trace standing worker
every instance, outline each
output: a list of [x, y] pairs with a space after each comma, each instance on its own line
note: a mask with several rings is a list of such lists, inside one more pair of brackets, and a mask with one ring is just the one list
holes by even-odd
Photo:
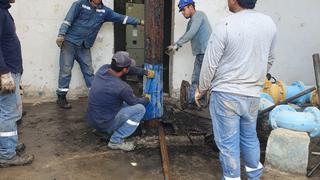
[[183, 15], [186, 19], [190, 19], [188, 23], [186, 31], [184, 35], [176, 42], [174, 44], [167, 47], [167, 52], [172, 53], [178, 50], [184, 44], [191, 41], [192, 51], [193, 55], [196, 56], [194, 66], [192, 77], [192, 84], [196, 86], [199, 84], [199, 79], [202, 63], [208, 40], [212, 32], [211, 26], [205, 13], [201, 11], [196, 11], [195, 6], [195, 2], [192, 0], [180, 0], [178, 6], [179, 10]]
[[108, 64], [101, 67], [96, 74], [89, 94], [87, 117], [87, 121], [90, 126], [103, 133], [113, 133], [107, 146], [112, 149], [120, 149], [126, 151], [134, 150], [135, 146], [133, 142], [125, 142], [124, 139], [134, 133], [146, 111], [145, 106], [150, 102], [150, 96], [139, 98], [135, 97], [132, 88], [120, 78], [127, 74], [132, 75], [145, 75], [149, 78], [154, 78], [154, 72], [150, 70], [148, 71], [141, 68], [135, 67], [135, 62], [129, 56], [128, 52], [120, 51], [115, 53], [112, 59], [111, 65]]
[[256, 0], [228, 0], [229, 10], [234, 13], [217, 25], [210, 38], [204, 59], [203, 65], [200, 76], [200, 83], [195, 98], [197, 102], [206, 91], [211, 91], [210, 106], [210, 110], [214, 135], [214, 139], [220, 151], [220, 161], [223, 172], [223, 179], [230, 180], [240, 180], [240, 150], [243, 157], [246, 172], [248, 180], [258, 180], [262, 176], [263, 166], [260, 162], [260, 147], [256, 129], [260, 95], [264, 82], [265, 76], [271, 67], [274, 60], [274, 50], [276, 38], [276, 26], [271, 18], [254, 10]]
[[58, 97], [57, 102], [58, 106], [65, 109], [70, 109], [71, 107], [66, 98], [66, 94], [68, 93], [71, 77], [71, 73], [75, 59], [79, 64], [85, 80], [86, 86], [90, 89], [93, 80], [94, 74], [90, 49], [93, 45], [98, 33], [104, 22], [112, 22], [135, 25], [144, 25], [144, 21], [116, 13], [111, 9], [103, 5], [101, 0], [78, 0], [73, 3], [62, 24], [59, 31], [59, 34], [56, 41], [57, 45], [61, 48], [60, 55], [60, 59], [59, 86], [57, 90], [57, 95]]
[[10, 3], [14, 3], [16, 0], [1, 0], [0, 3], [0, 167], [16, 166], [29, 164], [33, 162], [34, 156], [23, 153], [25, 146], [22, 144], [18, 144], [17, 120], [21, 119], [22, 115], [22, 104], [19, 87], [21, 76], [23, 70], [22, 63], [21, 46], [16, 31], [14, 21], [8, 10], [11, 6]]

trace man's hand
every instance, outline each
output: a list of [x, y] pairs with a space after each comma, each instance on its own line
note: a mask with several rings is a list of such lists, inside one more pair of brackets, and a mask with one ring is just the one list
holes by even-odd
[[147, 78], [151, 79], [155, 77], [155, 72], [152, 70], [148, 70], [147, 77]]
[[202, 106], [200, 102], [200, 100], [203, 96], [205, 93], [206, 92], [200, 92], [199, 88], [197, 88], [195, 92], [195, 101], [196, 105], [200, 108], [202, 108]]
[[62, 35], [58, 35], [57, 40], [56, 38], [56, 43], [59, 48], [61, 48], [64, 42], [64, 36]]
[[175, 51], [178, 51], [179, 47], [177, 44], [173, 44], [175, 45], [171, 45], [167, 47], [165, 53], [170, 56], [174, 54]]
[[2, 93], [14, 93], [16, 89], [16, 87], [14, 81], [10, 72], [6, 74], [2, 74], [0, 80], [0, 89]]

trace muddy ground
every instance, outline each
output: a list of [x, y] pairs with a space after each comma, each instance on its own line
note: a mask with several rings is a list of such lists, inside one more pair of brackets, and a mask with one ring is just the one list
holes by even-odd
[[[72, 101], [73, 108], [70, 110], [62, 110], [57, 107], [55, 103], [43, 103], [25, 104], [23, 108], [27, 111], [27, 115], [23, 119], [23, 123], [19, 126], [20, 140], [26, 144], [28, 153], [34, 154], [36, 158], [33, 164], [21, 167], [15, 167], [0, 169], [0, 180], [22, 180], [26, 179], [37, 180], [82, 180], [91, 179], [142, 180], [163, 179], [161, 158], [159, 147], [140, 143], [136, 151], [130, 152], [115, 151], [107, 149], [106, 145], [106, 141], [98, 137], [92, 133], [92, 129], [87, 126], [84, 120], [86, 108], [86, 99]], [[171, 179], [178, 180], [183, 180], [187, 179], [194, 180], [216, 180], [220, 179], [221, 171], [217, 152], [212, 148], [212, 144], [204, 143], [204, 137], [211, 132], [211, 124], [210, 120], [185, 113], [176, 109], [172, 111], [172, 106], [168, 105], [164, 121], [170, 121], [173, 125], [166, 126], [166, 132], [171, 138], [182, 137], [172, 142], [168, 142]], [[304, 176], [291, 175], [273, 171], [266, 171], [262, 179], [274, 179], [279, 180], [288, 179], [305, 179]], [[151, 130], [143, 125], [133, 138], [137, 140], [157, 136], [157, 130]], [[311, 180], [320, 179], [320, 173], [318, 172]], [[311, 166], [317, 161], [313, 157]]]

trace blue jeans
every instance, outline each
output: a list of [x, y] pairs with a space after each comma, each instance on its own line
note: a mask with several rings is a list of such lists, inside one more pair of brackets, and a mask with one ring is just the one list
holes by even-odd
[[200, 74], [203, 60], [204, 56], [204, 54], [198, 54], [197, 56], [196, 54], [196, 59], [195, 59], [193, 72], [191, 81], [192, 83], [192, 85], [198, 85], [199, 83]]
[[111, 128], [113, 132], [112, 137], [111, 135], [110, 141], [114, 143], [122, 143], [124, 139], [134, 133], [138, 126], [139, 126], [140, 122], [144, 116], [144, 115], [146, 111], [145, 107], [141, 104], [131, 106], [125, 105], [123, 107], [118, 113], [115, 117], [114, 121], [114, 125]]
[[74, 60], [75, 60], [79, 63], [81, 71], [84, 77], [85, 81], [87, 87], [90, 88], [93, 81], [94, 76], [94, 72], [92, 64], [91, 52], [89, 48], [86, 48], [82, 46], [78, 46], [71, 43], [67, 41], [66, 40], [61, 48], [60, 57], [59, 86], [58, 84], [57, 94], [60, 95], [66, 95], [69, 90], [69, 85], [71, 80], [71, 76], [72, 70], [74, 64]]
[[255, 97], [243, 96], [229, 93], [219, 92], [212, 92], [210, 100], [210, 112], [212, 119], [212, 123], [215, 141], [220, 151], [219, 157], [223, 172], [223, 179], [240, 179], [240, 150], [243, 157], [245, 165], [248, 180], [259, 180], [263, 171], [263, 167], [260, 161], [260, 148], [259, 141], [257, 137], [256, 127], [259, 104], [260, 99]]
[[20, 74], [12, 74], [16, 87], [15, 93], [5, 94], [0, 93], [0, 159], [10, 159], [16, 155], [16, 151], [15, 150], [18, 140], [17, 128], [16, 123], [17, 120], [21, 119], [22, 115], [22, 104], [20, 92], [19, 87], [21, 76]]

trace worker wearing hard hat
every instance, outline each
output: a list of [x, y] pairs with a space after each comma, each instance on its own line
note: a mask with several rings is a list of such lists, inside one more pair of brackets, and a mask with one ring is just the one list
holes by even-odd
[[182, 45], [190, 41], [191, 41], [192, 51], [193, 55], [197, 57], [196, 58], [194, 63], [194, 67], [191, 81], [193, 85], [199, 85], [199, 77], [203, 59], [204, 55], [207, 45], [208, 40], [212, 32], [212, 29], [205, 13], [201, 11], [195, 10], [195, 2], [192, 0], [180, 0], [178, 6], [179, 10], [183, 15], [186, 19], [190, 19], [188, 23], [186, 31], [184, 35], [180, 37], [178, 41], [171, 45], [167, 47], [167, 53], [171, 54], [175, 51], [182, 47]]

